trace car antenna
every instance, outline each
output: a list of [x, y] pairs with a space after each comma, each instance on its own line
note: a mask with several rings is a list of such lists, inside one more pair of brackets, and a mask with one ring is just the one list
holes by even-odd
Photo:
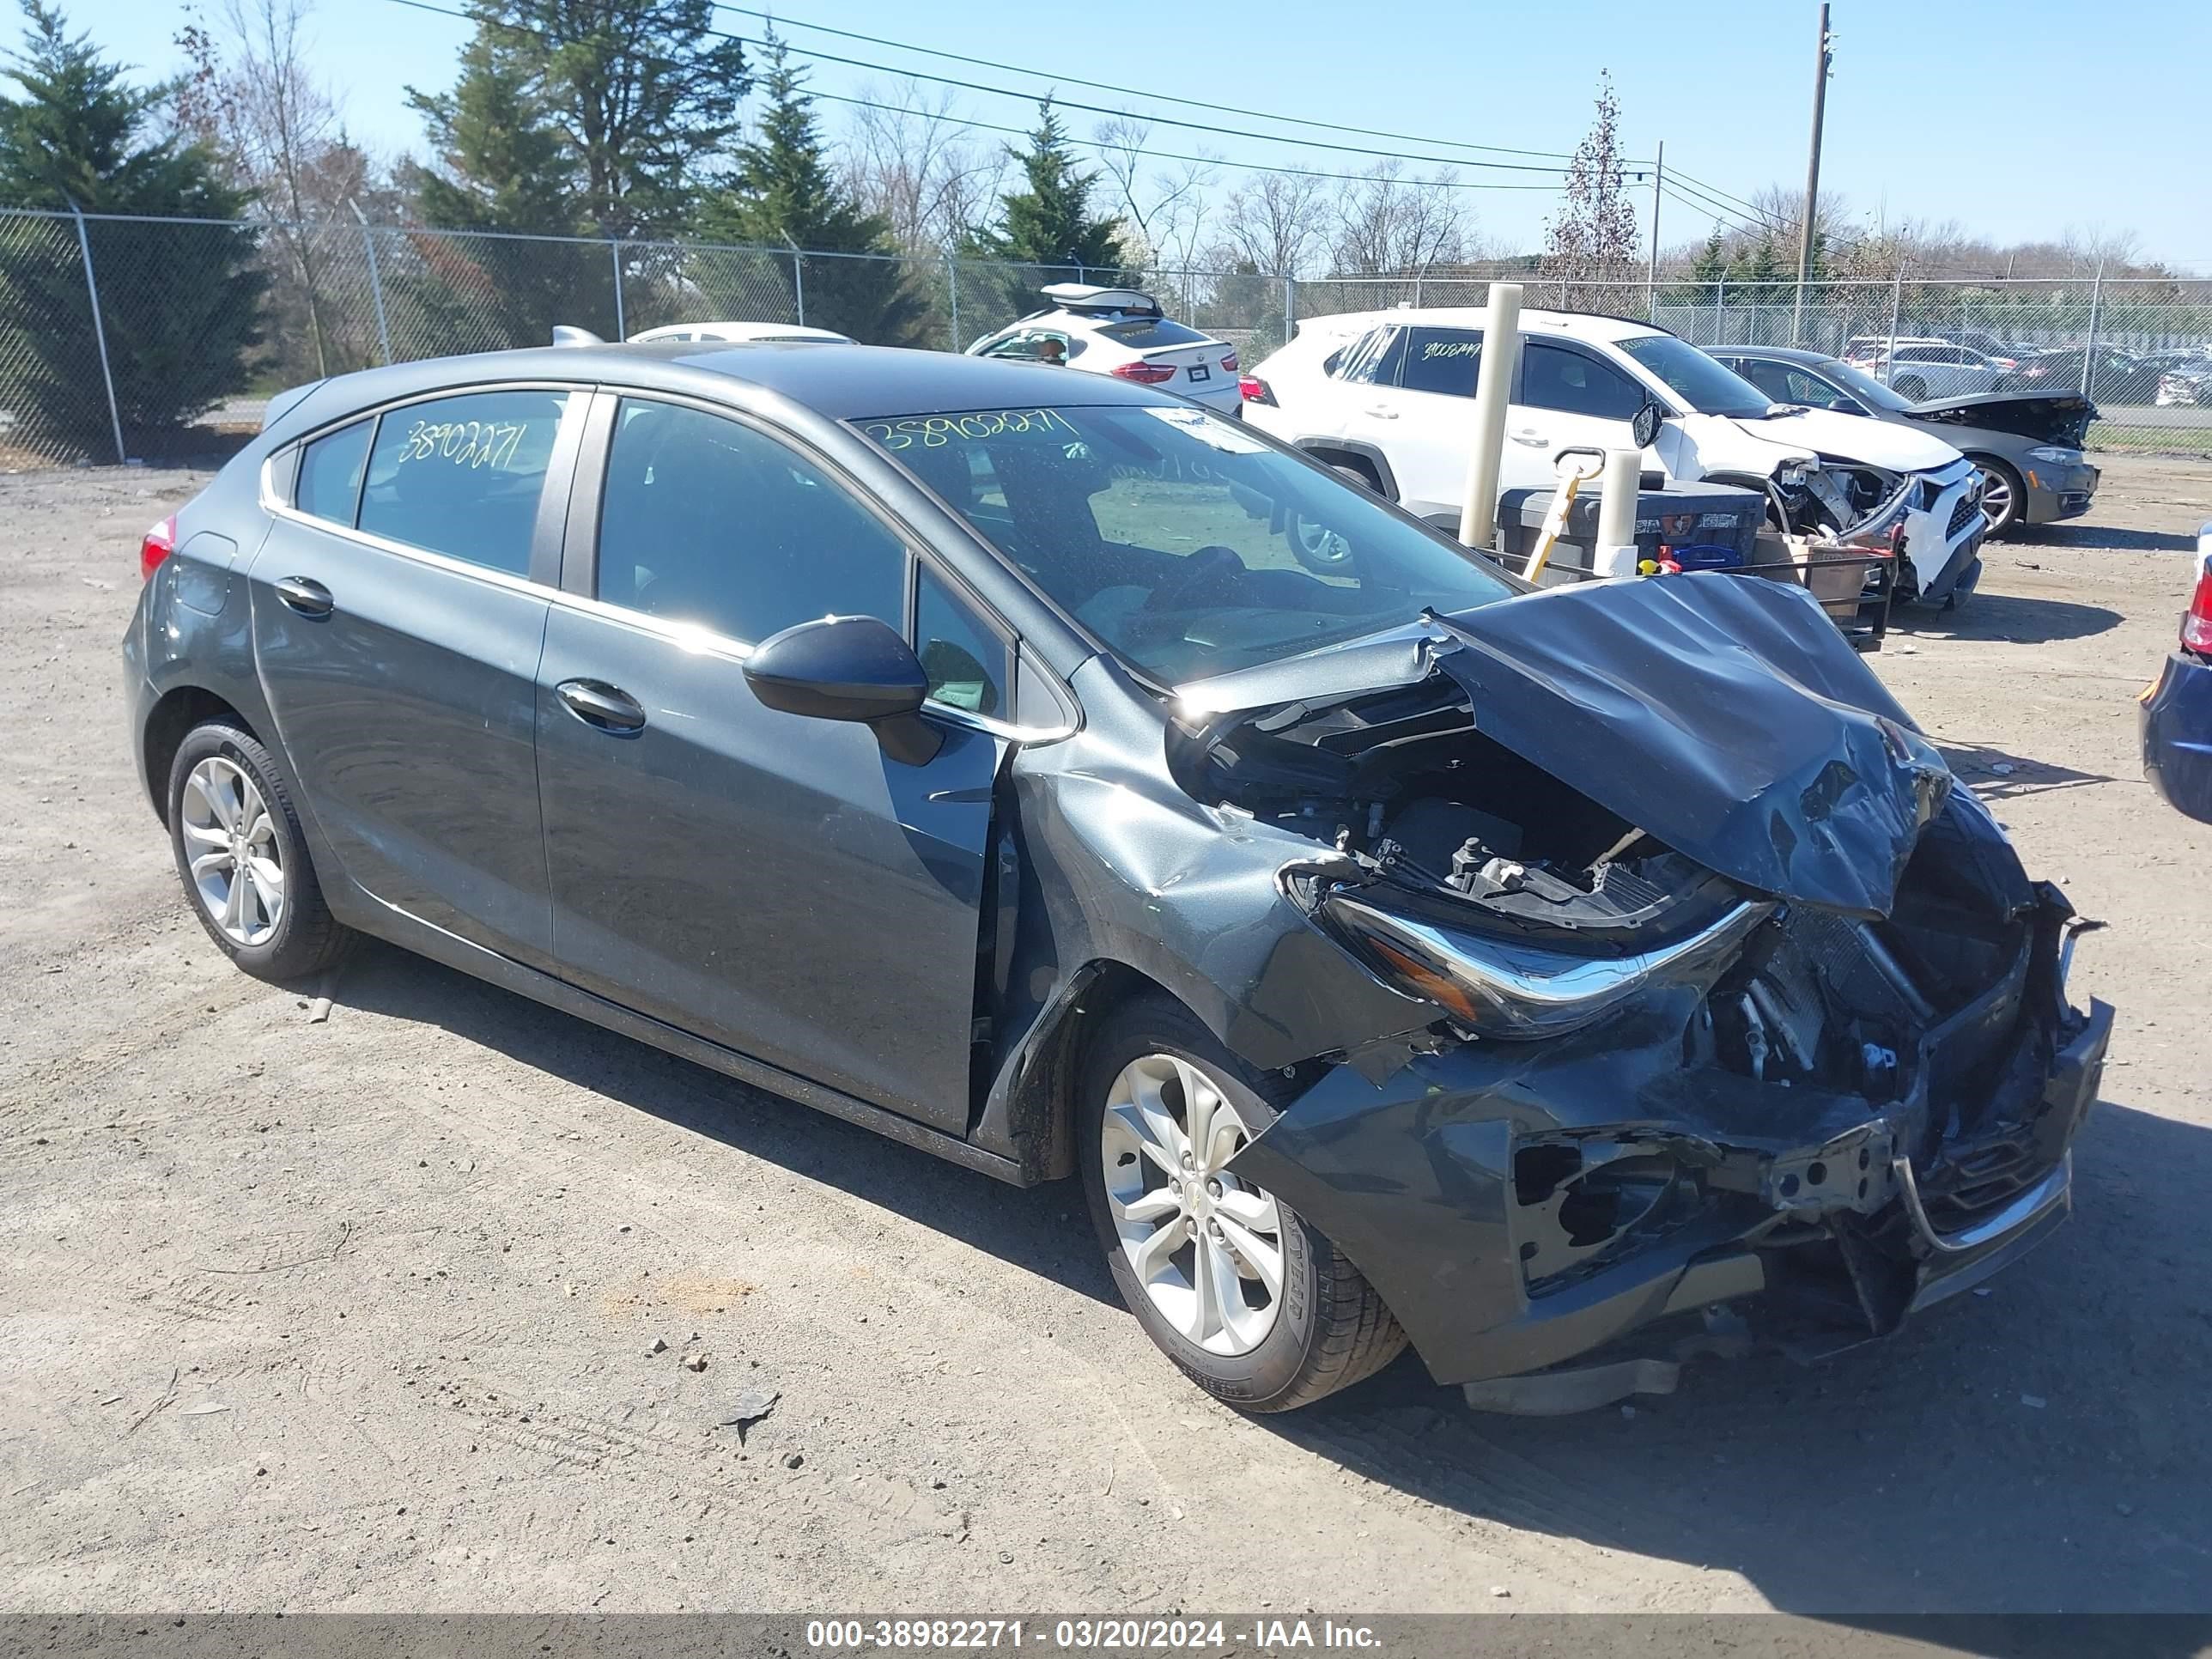
[[556, 347], [600, 345], [605, 343], [603, 338], [590, 330], [573, 325], [557, 325], [552, 329], [551, 343]]

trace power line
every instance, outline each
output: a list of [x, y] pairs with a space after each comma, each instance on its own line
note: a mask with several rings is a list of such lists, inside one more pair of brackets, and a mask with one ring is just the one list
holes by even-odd
[[1660, 189], [1666, 197], [1711, 220], [1717, 226], [1749, 234], [1768, 234], [1765, 228], [1748, 225], [1721, 213], [1707, 204], [1677, 190], [1670, 176], [1661, 180]]
[[[1127, 110], [1053, 99], [1055, 106], [1109, 117], [1146, 119], [1157, 124], [1222, 136], [1450, 167], [1462, 167], [1563, 176], [1568, 169], [1560, 166], [1541, 166], [1530, 162], [1490, 161], [1429, 155], [1404, 155], [1396, 151], [1292, 137], [1161, 116], [1133, 117]], [[1038, 94], [812, 51], [808, 59], [928, 81], [985, 94], [1012, 98], [1026, 103], [1038, 102]], [[469, 13], [422, 0], [389, 0], [390, 3], [474, 23], [480, 21]], [[719, 29], [706, 29], [705, 34], [757, 48], [772, 43]], [[548, 31], [500, 22], [495, 26], [545, 37]]]
[[1769, 216], [1767, 211], [1758, 204], [1715, 186], [1677, 167], [1670, 170], [1668, 177], [1684, 180], [1718, 200], [1732, 204], [1744, 211], [1759, 217]]
[[[1261, 162], [1243, 162], [1146, 149], [1140, 146], [1071, 137], [1070, 142], [1084, 147], [1160, 160], [1191, 162], [1201, 165], [1357, 184], [1376, 182], [1374, 176], [1313, 170]], [[808, 89], [805, 97], [921, 119], [942, 119], [962, 129], [992, 132], [1022, 137], [1032, 136], [1024, 129], [949, 116], [937, 116], [878, 101]], [[1422, 188], [1438, 187], [1465, 190], [1557, 192], [1560, 186], [1556, 183], [1437, 179], [1415, 182]], [[399, 3], [415, 3], [415, 0], [398, 0]]]
[[[1025, 76], [1055, 84], [1069, 84], [1216, 112], [1353, 135], [1503, 155], [1571, 161], [1571, 153], [1498, 146], [1372, 129], [1240, 106], [1228, 106], [1166, 93], [1140, 89], [1052, 71], [1042, 70], [872, 35], [715, 1], [714, 9], [758, 19], [780, 28], [794, 27], [972, 66]], [[1262, 135], [1283, 142], [1305, 142], [1282, 136]], [[914, 71], [893, 69], [887, 72], [907, 74]]]
[[1771, 234], [1784, 228], [1770, 221], [1762, 215], [1746, 222], [1743, 216], [1723, 205], [1695, 186], [1680, 182], [1670, 173], [1663, 182], [1665, 188], [1678, 199], [1735, 229], [1759, 234]]

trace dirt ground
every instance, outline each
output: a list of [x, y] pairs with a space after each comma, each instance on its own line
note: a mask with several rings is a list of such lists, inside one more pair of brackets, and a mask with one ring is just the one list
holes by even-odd
[[[1772, 1607], [1814, 1613], [2212, 1607], [2212, 833], [2167, 811], [2140, 780], [2133, 697], [2172, 641], [2192, 530], [2212, 513], [2212, 464], [2115, 459], [2090, 523], [1997, 548], [1970, 609], [1896, 634], [1875, 663], [2046, 873], [2110, 929], [2084, 942], [2074, 987], [2119, 1006], [2106, 1095], [2079, 1141], [2076, 1217], [2031, 1259], [1884, 1343], [1821, 1364], [1700, 1362], [1676, 1396], [1565, 1420], [1474, 1416], [1412, 1359], [1316, 1411], [1243, 1420], [1184, 1384], [1115, 1303], [1072, 1186], [1016, 1192], [387, 948], [356, 956], [319, 1024], [305, 998], [234, 973], [191, 919], [127, 757], [117, 645], [135, 596], [139, 531], [198, 487], [198, 475], [111, 470], [0, 478], [0, 683], [15, 749], [0, 777], [9, 893], [0, 922], [0, 1610], [1730, 1610]], [[744, 1437], [728, 1423], [749, 1389], [780, 1396]]]

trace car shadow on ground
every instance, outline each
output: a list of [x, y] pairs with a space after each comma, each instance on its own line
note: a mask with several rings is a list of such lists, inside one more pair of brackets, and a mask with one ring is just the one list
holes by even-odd
[[1983, 591], [1974, 594], [1965, 606], [1949, 611], [1911, 606], [1896, 606], [1891, 613], [1889, 640], [1899, 642], [1957, 639], [2022, 644], [2041, 644], [2094, 636], [2118, 627], [2124, 618], [2108, 608], [2071, 601], [2008, 595]]
[[2083, 771], [2021, 756], [1997, 748], [1968, 744], [1943, 743], [1937, 745], [1953, 773], [1971, 783], [1976, 794], [1985, 801], [2000, 801], [2083, 786], [2136, 780]]
[[2036, 527], [2021, 538], [2023, 545], [2077, 549], [2098, 551], [2186, 551], [2197, 545], [2195, 535], [2173, 532], [2065, 524]]
[[[2077, 1146], [2076, 1215], [2054, 1237], [1986, 1288], [1926, 1312], [1897, 1336], [1805, 1366], [1772, 1354], [1692, 1362], [1677, 1395], [1558, 1419], [1474, 1413], [1408, 1353], [1379, 1376], [1310, 1409], [1255, 1420], [1291, 1444], [1372, 1481], [1471, 1517], [1735, 1575], [1778, 1608], [1831, 1616], [1922, 1611], [2199, 1610], [2212, 1605], [2212, 1445], [2200, 1379], [2212, 1373], [2212, 1322], [2203, 1287], [2180, 1273], [2181, 1237], [2204, 1224], [2203, 1194], [2212, 1188], [2212, 1132], [2106, 1103], [2094, 1110]], [[368, 943], [335, 988], [338, 1004], [427, 1024], [720, 1144], [843, 1190], [1109, 1305], [1116, 1299], [1073, 1182], [1018, 1190], [381, 944]]]
[[377, 940], [365, 939], [337, 981], [332, 999], [338, 1005], [436, 1026], [572, 1084], [805, 1177], [823, 1182], [1040, 1273], [1101, 1303], [1119, 1304], [1073, 1182], [1019, 1189], [671, 1054]]
[[1676, 1395], [1564, 1419], [1521, 1419], [1473, 1413], [1409, 1357], [1377, 1378], [1306, 1412], [1264, 1420], [1276, 1432], [1370, 1479], [1480, 1518], [1737, 1576], [1777, 1608], [1814, 1613], [1957, 1611], [2201, 1611], [2212, 1603], [2212, 1522], [2202, 1498], [2212, 1462], [2199, 1382], [2212, 1350], [2203, 1287], [2179, 1273], [2173, 1240], [2203, 1225], [2202, 1193], [2212, 1169], [2212, 1131], [2106, 1102], [2093, 1110], [2076, 1147], [2075, 1215], [2036, 1251], [1984, 1288], [1926, 1311], [1894, 1337], [1803, 1366], [1773, 1354], [1692, 1362]]

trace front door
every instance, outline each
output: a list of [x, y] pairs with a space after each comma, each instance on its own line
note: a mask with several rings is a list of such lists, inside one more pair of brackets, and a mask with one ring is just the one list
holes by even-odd
[[[771, 1064], [957, 1133], [966, 1128], [980, 918], [994, 787], [1006, 744], [974, 720], [939, 709], [943, 748], [920, 767], [891, 758], [866, 726], [797, 717], [761, 706], [741, 672], [750, 646], [793, 623], [829, 615], [873, 615], [908, 631], [910, 555], [902, 539], [825, 468], [756, 428], [690, 405], [627, 398], [612, 408], [597, 539], [595, 605], [555, 605], [538, 681], [538, 755], [560, 973], [584, 988]], [[969, 640], [939, 622], [920, 649], [941, 704], [981, 714], [1000, 707], [1003, 642], [986, 627]]]
[[535, 684], [559, 547], [579, 398], [550, 388], [481, 392], [404, 405], [331, 432], [304, 447], [295, 494], [249, 568], [256, 658], [283, 750], [344, 877], [394, 908], [532, 967], [550, 967], [550, 903], [534, 760]]
[[1518, 468], [1525, 476], [1512, 479], [1549, 491], [1569, 466], [1589, 473], [1600, 469], [1606, 450], [1636, 448], [1631, 422], [1647, 399], [1644, 391], [1628, 375], [1586, 349], [1568, 343], [1532, 339], [1523, 343], [1519, 386], [1506, 423], [1509, 475]]

